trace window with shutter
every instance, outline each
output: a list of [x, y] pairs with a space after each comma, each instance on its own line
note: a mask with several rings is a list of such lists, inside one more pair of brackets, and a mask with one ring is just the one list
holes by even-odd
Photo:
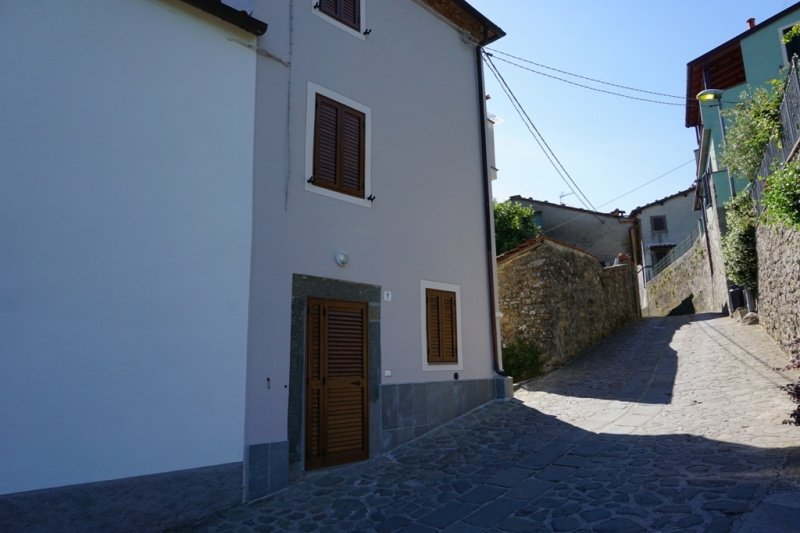
[[666, 216], [662, 215], [657, 216], [650, 216], [651, 226], [651, 231], [656, 232], [667, 231], [667, 225]]
[[343, 25], [361, 34], [362, 0], [315, 0], [313, 5], [318, 12]]
[[366, 114], [321, 94], [316, 94], [314, 107], [313, 164], [311, 184], [361, 199], [365, 199], [365, 138]]
[[427, 364], [458, 364], [457, 305], [457, 299], [456, 292], [432, 288], [425, 288], [425, 334], [427, 342]]

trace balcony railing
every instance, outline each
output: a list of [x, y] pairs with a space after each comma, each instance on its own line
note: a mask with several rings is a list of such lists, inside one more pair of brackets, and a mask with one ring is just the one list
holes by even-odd
[[764, 150], [764, 156], [758, 174], [758, 178], [752, 183], [751, 194], [760, 213], [761, 210], [761, 199], [763, 195], [764, 181], [772, 172], [775, 166], [784, 164], [792, 158], [797, 150], [800, 139], [800, 71], [800, 58], [794, 56], [787, 76], [783, 100], [780, 107], [781, 136], [780, 145], [774, 141], [767, 144]]

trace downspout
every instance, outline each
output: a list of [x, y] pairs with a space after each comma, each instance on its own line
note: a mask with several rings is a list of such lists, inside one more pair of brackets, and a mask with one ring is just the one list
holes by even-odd
[[703, 127], [697, 170], [696, 172], [698, 187], [702, 187], [703, 195], [701, 205], [702, 216], [710, 273], [712, 280], [712, 298], [713, 296], [713, 287], [714, 267], [711, 253], [711, 249], [706, 209], [706, 195], [710, 193], [710, 187], [706, 186], [707, 182], [710, 177], [710, 173], [708, 169], [708, 160], [709, 144], [711, 140], [711, 131]]
[[[705, 236], [706, 247], [708, 254], [708, 259], [710, 274], [713, 280], [714, 274], [714, 267], [711, 252], [710, 237], [709, 239], [707, 218], [705, 202], [705, 197], [702, 198], [701, 213], [702, 219], [703, 229]], [[713, 282], [712, 280], [712, 296], [713, 294]], [[705, 187], [704, 192], [705, 194]]]
[[492, 243], [492, 201], [490, 187], [490, 179], [488, 165], [488, 159], [486, 125], [485, 93], [482, 58], [483, 44], [488, 40], [488, 32], [485, 28], [483, 41], [476, 46], [476, 70], [478, 86], [478, 99], [480, 123], [482, 171], [484, 199], [484, 222], [486, 245], [486, 254], [490, 307], [490, 319], [492, 342], [492, 359], [493, 369], [496, 374], [505, 377], [509, 376], [501, 369], [500, 356], [498, 349], [499, 337], [497, 327], [497, 316], [495, 282], [495, 258]]

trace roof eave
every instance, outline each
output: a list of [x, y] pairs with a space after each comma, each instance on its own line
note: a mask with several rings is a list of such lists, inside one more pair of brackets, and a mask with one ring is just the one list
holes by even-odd
[[232, 7], [222, 3], [221, 0], [182, 0], [183, 2], [218, 18], [243, 30], [256, 36], [260, 36], [266, 33], [268, 24], [252, 16], [246, 12], [237, 10]]

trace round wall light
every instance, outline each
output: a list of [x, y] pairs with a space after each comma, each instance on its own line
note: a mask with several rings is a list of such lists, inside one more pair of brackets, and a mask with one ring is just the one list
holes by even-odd
[[349, 262], [349, 257], [347, 253], [343, 251], [338, 251], [335, 255], [335, 261], [338, 266], [343, 268], [347, 266]]

